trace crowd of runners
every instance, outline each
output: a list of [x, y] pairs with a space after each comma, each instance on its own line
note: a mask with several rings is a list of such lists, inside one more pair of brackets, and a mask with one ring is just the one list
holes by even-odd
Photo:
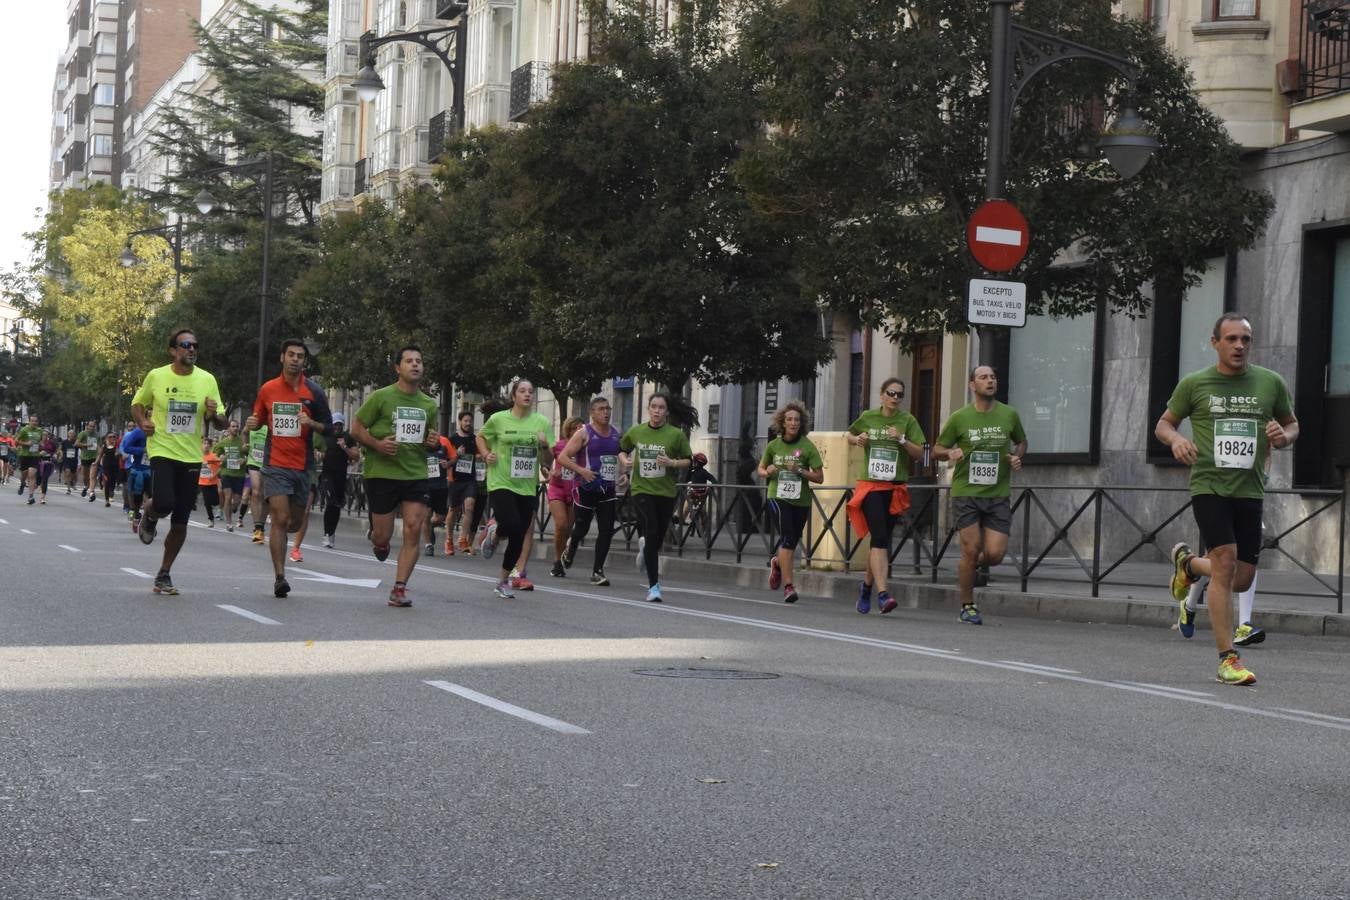
[[[132, 419], [119, 430], [93, 421], [54, 432], [33, 415], [0, 428], [0, 484], [16, 483], [28, 506], [46, 504], [53, 475], [64, 492], [110, 508], [121, 485], [121, 507], [140, 542], [152, 545], [167, 519], [153, 592], [177, 595], [171, 574], [194, 510], [204, 511], [207, 526], [233, 531], [251, 518], [253, 544], [267, 544], [278, 599], [288, 596], [287, 562], [300, 562], [311, 510], [322, 496], [323, 547], [332, 548], [353, 472], [361, 473], [371, 553], [382, 562], [392, 554], [395, 531], [400, 530], [390, 607], [410, 607], [409, 583], [421, 555], [501, 556], [493, 593], [506, 600], [534, 587], [526, 573], [541, 492], [554, 524], [551, 576], [565, 578], [594, 527], [590, 585], [609, 586], [605, 568], [625, 496], [638, 516], [636, 566], [647, 579], [646, 600], [663, 603], [659, 557], [685, 481], [685, 513], [713, 477], [689, 442], [690, 409], [683, 397], [657, 392], [646, 403], [646, 419], [623, 431], [613, 425], [610, 399], [598, 395], [555, 436], [551, 420], [535, 410], [535, 388], [527, 379], [512, 380], [504, 397], [485, 400], [478, 411], [458, 410], [449, 435], [439, 434], [440, 407], [422, 388], [425, 362], [417, 346], [400, 347], [390, 358], [396, 381], [371, 392], [348, 424], [307, 371], [310, 353], [302, 340], [283, 341], [277, 375], [261, 385], [251, 408], [229, 418], [214, 377], [196, 364], [200, 345], [191, 329], [179, 329], [168, 340], [169, 363], [147, 373], [131, 404]], [[1288, 447], [1300, 434], [1287, 385], [1277, 373], [1249, 362], [1253, 331], [1245, 316], [1228, 312], [1215, 323], [1211, 338], [1217, 364], [1182, 377], [1157, 423], [1155, 435], [1190, 472], [1191, 502], [1203, 555], [1184, 542], [1173, 547], [1171, 585], [1181, 636], [1193, 637], [1198, 603], [1207, 602], [1219, 656], [1218, 681], [1230, 684], [1255, 683], [1235, 648], [1265, 640], [1251, 620], [1270, 450]], [[982, 624], [974, 590], [978, 574], [1004, 559], [1012, 523], [1010, 487], [1030, 447], [1018, 411], [999, 400], [995, 369], [981, 364], [969, 372], [969, 404], [953, 412], [931, 444], [915, 417], [901, 408], [906, 386], [898, 377], [884, 380], [875, 404], [848, 426], [846, 440], [861, 452], [846, 510], [852, 531], [868, 547], [855, 610], [888, 614], [899, 606], [887, 583], [894, 529], [910, 505], [911, 467], [937, 460], [951, 464], [951, 518], [961, 547], [957, 578], [961, 623]], [[824, 481], [824, 464], [804, 404], [792, 400], [778, 410], [758, 468], [778, 527], [767, 583], [789, 605], [801, 597], [794, 583], [794, 559], [812, 510], [812, 487]], [[1240, 609], [1234, 625], [1232, 598], [1236, 592]], [[1191, 436], [1177, 429], [1189, 418]]]

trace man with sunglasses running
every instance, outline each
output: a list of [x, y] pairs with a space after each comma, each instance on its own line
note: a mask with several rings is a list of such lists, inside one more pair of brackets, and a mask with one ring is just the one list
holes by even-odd
[[199, 343], [191, 329], [178, 329], [168, 341], [172, 363], [150, 371], [134, 397], [131, 408], [134, 419], [147, 436], [147, 454], [150, 458], [152, 502], [138, 530], [141, 542], [148, 545], [154, 541], [158, 520], [169, 516], [171, 525], [165, 538], [162, 562], [154, 581], [153, 591], [158, 594], [177, 595], [169, 571], [184, 543], [202, 461], [202, 438], [209, 424], [224, 430], [228, 423], [219, 413], [220, 394], [215, 377], [196, 366]]

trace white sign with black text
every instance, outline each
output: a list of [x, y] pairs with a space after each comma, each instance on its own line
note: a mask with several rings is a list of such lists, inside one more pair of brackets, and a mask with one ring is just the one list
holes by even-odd
[[1023, 327], [1026, 323], [1026, 287], [1024, 283], [997, 280], [971, 279], [969, 285], [967, 319], [971, 325], [993, 325], [1009, 327]]

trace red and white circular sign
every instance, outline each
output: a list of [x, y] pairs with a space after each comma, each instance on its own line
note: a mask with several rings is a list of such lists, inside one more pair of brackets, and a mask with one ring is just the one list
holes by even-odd
[[1024, 258], [1029, 245], [1029, 226], [1025, 218], [1013, 204], [1003, 200], [990, 200], [982, 204], [971, 216], [967, 229], [967, 239], [969, 248], [976, 261], [986, 269], [995, 272], [1006, 272], [1017, 266]]

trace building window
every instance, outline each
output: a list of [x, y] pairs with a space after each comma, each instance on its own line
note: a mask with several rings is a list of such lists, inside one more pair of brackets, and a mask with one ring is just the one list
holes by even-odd
[[1294, 484], [1327, 487], [1342, 487], [1350, 464], [1350, 220], [1305, 227], [1299, 308], [1296, 379], [1292, 386], [1301, 435], [1294, 447]]
[[864, 408], [864, 369], [865, 355], [863, 351], [863, 335], [861, 330], [855, 329], [850, 336], [849, 377], [849, 404], [848, 423], [854, 422], [862, 412]]
[[1166, 34], [1169, 0], [1150, 0], [1147, 4], [1146, 18], [1151, 24], [1155, 32], [1159, 34]]
[[1056, 457], [1055, 462], [1081, 461], [1097, 462], [1097, 414], [1100, 385], [1100, 310], [1073, 317], [1030, 316], [1025, 327], [1011, 331], [1008, 370], [1008, 403], [1019, 412], [1034, 460], [1043, 460], [1047, 454]]
[[134, 11], [129, 14], [127, 19], [126, 30], [126, 44], [127, 48], [133, 47], [136, 42], [136, 35], [137, 13]]
[[1214, 0], [1213, 15], [1214, 20], [1229, 19], [1255, 19], [1258, 14], [1258, 0]]
[[765, 383], [764, 390], [764, 414], [771, 414], [777, 411], [778, 407], [778, 396], [779, 386], [777, 382]]
[[96, 157], [107, 157], [112, 155], [112, 136], [104, 134], [97, 134], [93, 136], [92, 146], [93, 148], [92, 155]]
[[708, 408], [706, 430], [709, 435], [716, 435], [719, 433], [720, 425], [720, 404], [710, 404]]
[[113, 106], [115, 102], [115, 89], [112, 84], [100, 83], [95, 86], [94, 99], [95, 105], [102, 106]]

